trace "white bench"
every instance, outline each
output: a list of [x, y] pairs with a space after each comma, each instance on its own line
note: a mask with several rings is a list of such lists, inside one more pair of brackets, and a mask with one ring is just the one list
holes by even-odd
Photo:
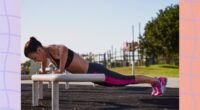
[[105, 75], [103, 74], [97, 74], [91, 73], [93, 74], [78, 73], [80, 74], [40, 74], [32, 75], [33, 84], [32, 87], [32, 105], [34, 106], [38, 106], [39, 104], [39, 99], [42, 99], [43, 97], [43, 87], [38, 87], [42, 85], [43, 81], [47, 81], [47, 82], [51, 81], [52, 87], [52, 110], [59, 110], [59, 82], [104, 82], [105, 80]]

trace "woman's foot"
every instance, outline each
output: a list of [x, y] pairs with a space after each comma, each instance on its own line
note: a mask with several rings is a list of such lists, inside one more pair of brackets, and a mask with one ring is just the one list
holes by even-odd
[[153, 88], [151, 95], [154, 96], [163, 96], [165, 92], [167, 82], [167, 78], [165, 77], [159, 77], [158, 80], [159, 82], [155, 84], [152, 84], [152, 90]]

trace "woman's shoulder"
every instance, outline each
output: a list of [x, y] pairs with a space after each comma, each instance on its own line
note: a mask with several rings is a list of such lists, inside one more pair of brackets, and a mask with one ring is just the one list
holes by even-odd
[[52, 44], [50, 45], [47, 46], [47, 47], [51, 52], [51, 50], [55, 50], [57, 46], [58, 45]]
[[50, 44], [52, 45], [48, 45], [47, 47], [52, 48], [54, 48], [62, 46], [66, 47], [68, 47], [62, 44]]
[[68, 49], [65, 45], [59, 44], [50, 44], [52, 45], [48, 45], [47, 48], [50, 50], [56, 50], [60, 48], [60, 47], [64, 47]]

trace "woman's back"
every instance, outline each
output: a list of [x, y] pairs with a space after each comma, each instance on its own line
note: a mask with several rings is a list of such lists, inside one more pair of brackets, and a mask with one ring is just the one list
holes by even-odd
[[[89, 63], [86, 61], [80, 56], [66, 47], [67, 49], [66, 51], [67, 59], [65, 59], [66, 61], [64, 61], [66, 66], [66, 63], [67, 65], [67, 67], [65, 67], [66, 70], [72, 73], [86, 73], [88, 69]], [[47, 47], [49, 51], [49, 53], [51, 57], [52, 62], [58, 64], [56, 65], [60, 65], [57, 63], [61, 62], [59, 60], [62, 55], [59, 54], [60, 48], [64, 45], [51, 45]], [[69, 61], [66, 60], [72, 60], [70, 62], [70, 64], [67, 64], [67, 62]], [[70, 54], [68, 53], [71, 52], [71, 53], [73, 52], [73, 56], [72, 58], [72, 54]]]

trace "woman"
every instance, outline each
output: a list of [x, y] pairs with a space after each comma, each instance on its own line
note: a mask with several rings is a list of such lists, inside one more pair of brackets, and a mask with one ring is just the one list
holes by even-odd
[[66, 70], [72, 73], [81, 73], [85, 74], [100, 73], [104, 73], [105, 75], [105, 81], [102, 83], [96, 83], [98, 84], [106, 86], [122, 86], [130, 84], [148, 83], [152, 86], [152, 90], [153, 90], [151, 94], [153, 96], [161, 96], [164, 94], [164, 90], [167, 82], [167, 78], [162, 77], [158, 78], [154, 78], [146, 76], [141, 75], [137, 75], [127, 76], [114, 72], [106, 68], [102, 65], [95, 63], [90, 63], [85, 60], [82, 58], [77, 54], [65, 46], [63, 45], [55, 45], [43, 46], [35, 37], [31, 37], [29, 41], [25, 44], [24, 52], [25, 56], [37, 62], [41, 62], [42, 64], [42, 72], [40, 73], [45, 73], [45, 69], [47, 66], [48, 59], [49, 59], [57, 66], [57, 70], [54, 71], [54, 73], [62, 73]]

